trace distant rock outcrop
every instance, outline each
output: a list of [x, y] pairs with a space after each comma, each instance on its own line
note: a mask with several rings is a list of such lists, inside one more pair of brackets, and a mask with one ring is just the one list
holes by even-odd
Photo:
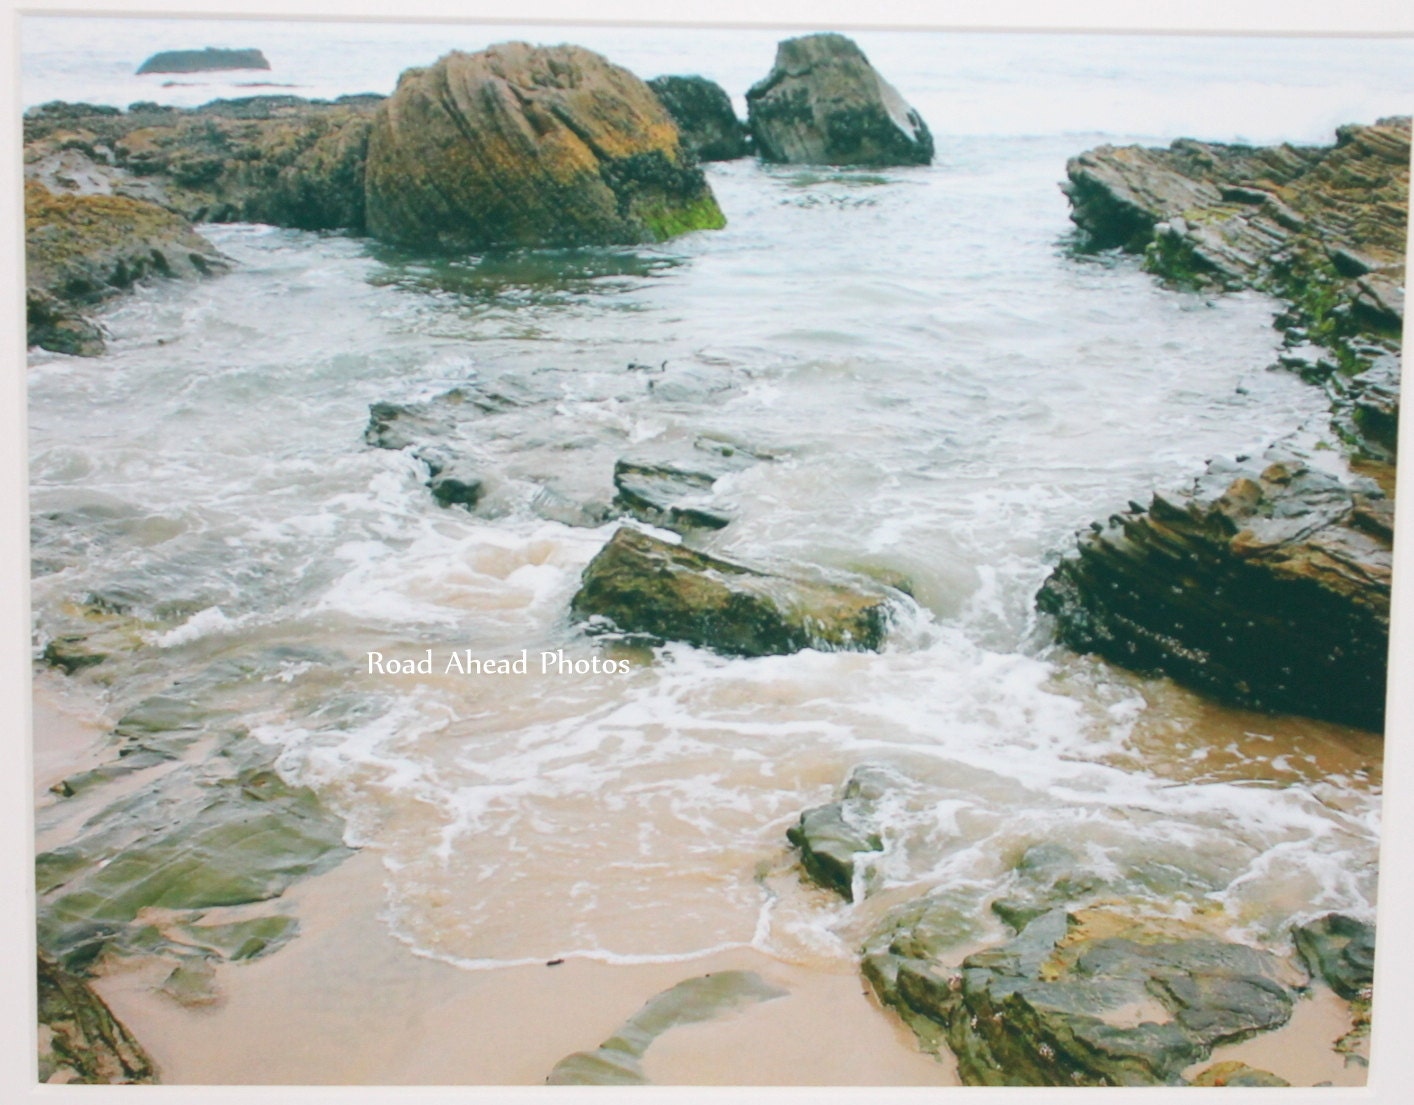
[[509, 42], [475, 54], [453, 52], [428, 68], [405, 71], [394, 94], [379, 111], [370, 139], [366, 175], [367, 228], [376, 237], [404, 245], [464, 250], [501, 246], [570, 246], [659, 241], [687, 231], [721, 227], [725, 221], [698, 166], [682, 149], [677, 129], [666, 110], [641, 79], [587, 50], [572, 46], [539, 47]]
[[660, 76], [649, 81], [648, 86], [663, 104], [679, 128], [683, 145], [701, 161], [731, 160], [745, 156], [749, 151], [748, 133], [745, 125], [736, 115], [728, 95], [717, 83], [700, 76]]
[[935, 151], [931, 134], [918, 112], [875, 70], [853, 40], [838, 34], [815, 34], [781, 41], [771, 73], [747, 92], [749, 126], [758, 155], [770, 162], [874, 166], [929, 164]]
[[187, 73], [230, 70], [270, 70], [270, 63], [259, 49], [251, 48], [236, 49], [207, 47], [199, 50], [180, 50], [160, 52], [148, 58], [136, 71], [138, 75], [153, 73]]

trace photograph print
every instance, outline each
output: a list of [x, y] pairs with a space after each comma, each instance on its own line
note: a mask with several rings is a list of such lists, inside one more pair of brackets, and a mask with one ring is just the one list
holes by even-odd
[[308, 22], [27, 14], [19, 22], [24, 198], [38, 1082], [195, 1085], [1358, 1086], [1382, 1061], [1371, 1047], [1414, 56], [1414, 39], [478, 23]]

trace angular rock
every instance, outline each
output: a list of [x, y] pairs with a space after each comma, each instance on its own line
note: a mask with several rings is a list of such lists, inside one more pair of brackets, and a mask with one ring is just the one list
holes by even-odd
[[880, 648], [889, 620], [890, 598], [880, 591], [767, 573], [662, 541], [638, 530], [622, 526], [585, 569], [580, 588], [571, 602], [571, 611], [577, 619], [605, 618], [621, 631], [688, 643], [732, 655], [755, 656], [786, 654], [809, 648], [825, 650], [868, 650]]
[[1392, 553], [1390, 539], [1367, 521], [1384, 494], [1369, 481], [1344, 482], [1275, 453], [1260, 463], [1215, 462], [1188, 492], [1155, 495], [1148, 509], [1132, 509], [1081, 535], [1078, 550], [1063, 559], [1037, 594], [1038, 607], [1056, 616], [1061, 640], [1076, 651], [1094, 652], [1134, 670], [1159, 672], [1228, 700], [1263, 709], [1298, 713], [1379, 731], [1383, 727]]
[[41, 951], [38, 957], [39, 1082], [111, 1084], [151, 1083], [157, 1080], [155, 1064], [145, 1050], [84, 980], [69, 972]]
[[186, 73], [233, 70], [270, 70], [270, 63], [259, 49], [252, 48], [238, 49], [206, 47], [200, 50], [177, 50], [160, 52], [146, 59], [136, 71], [138, 75], [150, 73]]
[[788, 830], [787, 839], [801, 851], [801, 866], [808, 877], [824, 888], [833, 890], [850, 902], [855, 900], [854, 890], [860, 854], [881, 852], [884, 846], [876, 813], [879, 800], [890, 790], [896, 781], [888, 769], [871, 765], [861, 765], [852, 771], [839, 800], [802, 812], [797, 824]]
[[143, 201], [118, 196], [54, 194], [38, 182], [28, 181], [25, 187], [27, 310], [28, 344], [72, 354], [91, 356], [103, 352], [102, 332], [80, 314], [81, 309], [92, 307], [142, 281], [157, 276], [170, 278], [202, 276], [227, 269], [230, 263], [182, 217]]
[[410, 246], [457, 250], [656, 242], [691, 230], [719, 228], [726, 223], [699, 168], [681, 147], [676, 126], [657, 98], [638, 78], [589, 51], [573, 46], [541, 47], [509, 42], [472, 55], [454, 51], [428, 68], [405, 71], [393, 96], [380, 108], [369, 141], [365, 186], [368, 231], [377, 238]]
[[934, 151], [932, 135], [915, 109], [874, 69], [858, 46], [844, 35], [825, 32], [781, 41], [771, 73], [747, 92], [748, 123], [757, 153], [768, 162], [870, 166], [930, 164]]
[[966, 957], [959, 969], [947, 968], [930, 957], [904, 954], [897, 933], [888, 949], [875, 951], [869, 976], [883, 1001], [903, 1011], [910, 1023], [929, 1022], [942, 1028], [965, 1084], [1050, 1086], [1183, 1084], [1182, 1070], [1207, 1056], [1214, 1047], [1279, 1027], [1289, 1019], [1293, 1001], [1293, 967], [1269, 952], [1216, 939], [1192, 926], [1173, 921], [1148, 922], [1096, 911], [1071, 916], [1059, 908], [1036, 918], [1010, 942]]
[[1279, 1087], [1290, 1086], [1289, 1082], [1267, 1071], [1257, 1069], [1237, 1061], [1226, 1061], [1207, 1068], [1194, 1077], [1191, 1084], [1200, 1087]]
[[1295, 946], [1314, 977], [1322, 978], [1335, 992], [1348, 1001], [1368, 997], [1373, 981], [1375, 942], [1375, 926], [1338, 914], [1330, 914], [1293, 930]]
[[736, 115], [728, 95], [717, 83], [700, 76], [660, 76], [646, 83], [667, 110], [678, 128], [683, 146], [701, 161], [732, 160], [746, 156], [749, 151], [747, 127]]

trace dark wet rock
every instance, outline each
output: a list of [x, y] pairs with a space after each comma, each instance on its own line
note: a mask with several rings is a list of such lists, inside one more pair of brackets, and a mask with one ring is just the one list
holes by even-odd
[[1053, 841], [1033, 845], [1024, 852], [1015, 867], [1015, 881], [1009, 894], [992, 902], [989, 908], [999, 919], [1018, 932], [1025, 928], [1032, 920], [1062, 905], [1072, 903], [1096, 892], [1104, 883], [1093, 871], [1086, 868], [1077, 854], [1065, 845]]
[[84, 979], [68, 972], [41, 950], [38, 957], [38, 1081], [44, 1083], [128, 1084], [156, 1082], [156, 1069], [151, 1057]]
[[1163, 673], [1228, 700], [1270, 710], [1298, 713], [1377, 730], [1383, 728], [1392, 553], [1389, 538], [1378, 529], [1384, 494], [1369, 480], [1343, 480], [1271, 453], [1260, 462], [1212, 462], [1206, 474], [1184, 493], [1156, 493], [1147, 509], [1132, 509], [1079, 536], [1079, 549], [1062, 560], [1038, 594], [1038, 606], [1056, 616], [1061, 640], [1078, 651], [1094, 652], [1132, 669]]
[[571, 602], [572, 615], [581, 620], [604, 619], [623, 632], [683, 642], [729, 654], [752, 656], [786, 654], [809, 648], [828, 650], [867, 650], [880, 648], [889, 621], [890, 597], [873, 589], [768, 573], [657, 539], [636, 529], [621, 527], [584, 570], [580, 588]]
[[660, 76], [646, 83], [666, 109], [679, 129], [682, 145], [701, 161], [731, 160], [743, 157], [749, 152], [747, 126], [737, 118], [728, 95], [718, 83], [700, 76]]
[[1375, 942], [1375, 926], [1340, 914], [1330, 914], [1293, 930], [1293, 936], [1296, 948], [1313, 976], [1322, 979], [1338, 994], [1348, 1001], [1367, 996], [1373, 981]]
[[843, 35], [826, 32], [781, 41], [771, 73], [747, 92], [748, 123], [757, 153], [765, 160], [785, 163], [875, 166], [929, 164], [933, 155], [933, 140], [923, 119], [873, 67], [855, 43]]
[[150, 73], [187, 73], [234, 70], [270, 70], [270, 63], [259, 49], [252, 48], [236, 49], [207, 47], [203, 49], [163, 51], [149, 57], [136, 71], [138, 75]]
[[[68, 970], [82, 972], [103, 954], [190, 954], [193, 948], [225, 958], [246, 958], [277, 947], [294, 932], [292, 919], [261, 912], [219, 924], [202, 921], [203, 913], [215, 907], [251, 906], [276, 898], [294, 881], [333, 866], [349, 854], [342, 842], [342, 823], [323, 807], [312, 791], [286, 783], [272, 768], [277, 751], [239, 731], [203, 734], [197, 754], [173, 766], [173, 755], [157, 755], [144, 775], [140, 764], [131, 774], [135, 778], [103, 805], [103, 791], [93, 792], [94, 810], [70, 842], [40, 854], [35, 861], [39, 946]], [[115, 758], [161, 746], [161, 738], [150, 734], [119, 739]], [[179, 748], [199, 740], [195, 733], [179, 738]]]
[[1140, 921], [1099, 911], [1070, 915], [1058, 908], [1031, 921], [1019, 935], [1003, 945], [969, 955], [955, 969], [903, 945], [898, 934], [866, 962], [866, 973], [882, 1000], [903, 1012], [907, 1021], [939, 1027], [967, 1085], [1122, 1085], [1181, 1084], [1184, 1069], [1208, 1056], [1214, 1047], [1279, 1027], [1290, 1018], [1296, 975], [1290, 963], [1265, 951], [1217, 939], [1177, 921]]
[[151, 277], [189, 278], [226, 270], [229, 262], [182, 217], [147, 202], [119, 196], [56, 194], [38, 182], [28, 181], [25, 188], [27, 310], [28, 343], [59, 352], [88, 356], [103, 352], [102, 330], [83, 316], [83, 312]]
[[678, 131], [664, 107], [641, 80], [590, 51], [574, 46], [539, 47], [509, 42], [472, 55], [453, 51], [428, 68], [404, 71], [394, 95], [379, 110], [369, 142], [365, 180], [368, 230], [376, 238], [409, 246], [461, 250], [500, 246], [539, 247], [655, 242], [692, 230], [718, 228], [726, 223], [700, 169], [680, 145]]
[[1281, 1087], [1290, 1086], [1289, 1082], [1268, 1071], [1256, 1069], [1238, 1061], [1226, 1061], [1207, 1068], [1193, 1078], [1191, 1084], [1198, 1087]]
[[460, 505], [472, 510], [481, 499], [485, 481], [467, 464], [456, 459], [445, 464], [429, 461], [430, 477], [427, 484], [435, 500], [444, 507]]
[[857, 877], [863, 874], [863, 887], [868, 888], [868, 868], [861, 872], [859, 860], [862, 854], [882, 852], [884, 848], [879, 812], [879, 802], [896, 787], [899, 780], [889, 768], [867, 764], [856, 767], [851, 773], [838, 800], [803, 812], [798, 822], [787, 831], [788, 841], [800, 849], [802, 867], [808, 877], [821, 886], [834, 891], [849, 901], [854, 901]]
[[749, 1005], [785, 996], [787, 991], [768, 982], [752, 971], [726, 970], [683, 981], [650, 999], [640, 1010], [594, 1051], [575, 1053], [558, 1062], [546, 1080], [550, 1085], [623, 1085], [648, 1083], [640, 1063], [649, 1047], [663, 1033], [675, 1027], [711, 1020]]
[[618, 459], [614, 467], [615, 504], [644, 521], [678, 530], [698, 528], [719, 529], [729, 524], [732, 516], [715, 505], [712, 496], [717, 481], [754, 463], [754, 457], [737, 452], [727, 454], [700, 451], [686, 459], [663, 460], [630, 457]]

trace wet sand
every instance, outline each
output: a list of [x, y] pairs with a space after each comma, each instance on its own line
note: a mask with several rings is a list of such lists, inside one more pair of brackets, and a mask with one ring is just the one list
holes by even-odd
[[[376, 852], [364, 849], [330, 872], [295, 885], [278, 903], [300, 919], [301, 932], [290, 944], [259, 960], [216, 967], [214, 1002], [187, 1006], [159, 991], [171, 968], [170, 960], [134, 960], [108, 965], [94, 987], [152, 1055], [166, 1084], [540, 1085], [559, 1059], [596, 1047], [655, 995], [683, 980], [726, 969], [753, 970], [788, 994], [709, 1021], [670, 1029], [649, 1047], [642, 1068], [659, 1085], [958, 1085], [954, 1063], [921, 1053], [910, 1031], [876, 1002], [856, 971], [787, 964], [747, 948], [666, 964], [614, 965], [575, 959], [552, 965], [469, 971], [415, 955], [382, 923], [383, 871]], [[1232, 1058], [1280, 1073], [1295, 1085], [1362, 1085], [1367, 1072], [1336, 1054], [1329, 1045], [1350, 1028], [1348, 1008], [1330, 992], [1319, 988], [1300, 1002], [1287, 1028], [1219, 1051], [1192, 1071]], [[42, 795], [58, 778], [101, 760], [107, 724], [100, 705], [41, 677], [34, 700], [36, 793]]]

